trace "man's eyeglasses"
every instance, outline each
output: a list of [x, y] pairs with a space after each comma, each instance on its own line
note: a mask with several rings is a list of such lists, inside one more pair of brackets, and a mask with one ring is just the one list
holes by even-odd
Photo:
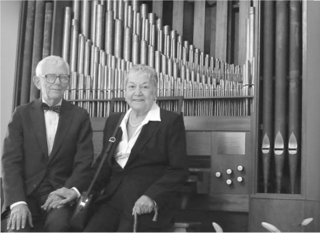
[[44, 76], [46, 80], [46, 82], [51, 84], [55, 83], [56, 79], [59, 78], [60, 82], [63, 83], [68, 83], [70, 78], [69, 75], [65, 74], [58, 74], [60, 75], [54, 74], [48, 74], [46, 75], [42, 75], [40, 76]]

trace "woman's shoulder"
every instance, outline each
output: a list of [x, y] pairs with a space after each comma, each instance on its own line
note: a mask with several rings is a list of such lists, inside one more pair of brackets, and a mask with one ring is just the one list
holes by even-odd
[[122, 115], [122, 114], [126, 114], [124, 113], [120, 113], [116, 112], [118, 113], [112, 113], [106, 118], [105, 125], [105, 130], [110, 129], [111, 129], [115, 128]]
[[160, 116], [162, 121], [162, 119], [165, 120], [169, 120], [169, 121], [177, 118], [181, 118], [182, 116], [182, 114], [180, 114], [177, 112], [170, 111], [163, 109], [160, 108]]
[[112, 113], [107, 117], [106, 122], [108, 122], [112, 124], [116, 124], [122, 115], [122, 114], [126, 114], [125, 113], [117, 112], [116, 113]]

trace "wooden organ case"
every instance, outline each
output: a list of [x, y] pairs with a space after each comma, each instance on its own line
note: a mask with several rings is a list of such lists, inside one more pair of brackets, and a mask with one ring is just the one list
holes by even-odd
[[[260, 222], [270, 222], [285, 231], [300, 223], [304, 218], [313, 217], [315, 221], [305, 229], [311, 231], [320, 230], [320, 199], [319, 170], [316, 164], [320, 165], [319, 145], [316, 141], [319, 135], [319, 120], [316, 116], [320, 111], [319, 106], [313, 106], [310, 102], [320, 96], [316, 89], [320, 81], [315, 76], [316, 65], [312, 62], [319, 60], [319, 45], [309, 35], [319, 36], [320, 30], [314, 25], [312, 17], [318, 18], [319, 4], [305, 1], [171, 1], [106, 0], [62, 1], [22, 1], [16, 76], [15, 107], [40, 96], [31, 81], [36, 63], [49, 54], [62, 56], [71, 66], [71, 85], [64, 98], [88, 110], [94, 131], [95, 155], [100, 153], [104, 123], [111, 111], [124, 111], [128, 108], [123, 100], [125, 72], [134, 64], [141, 63], [154, 67], [158, 74], [159, 81], [158, 94], [160, 107], [177, 112], [181, 99], [187, 138], [187, 149], [190, 171], [190, 178], [181, 191], [180, 210], [177, 214], [177, 222], [200, 222], [200, 231], [213, 231], [211, 222], [217, 222], [226, 231], [264, 231]], [[297, 48], [289, 48], [289, 43], [298, 44]]]

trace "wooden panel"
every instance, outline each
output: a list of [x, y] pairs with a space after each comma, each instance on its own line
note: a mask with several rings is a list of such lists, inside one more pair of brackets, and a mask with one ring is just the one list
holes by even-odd
[[270, 199], [287, 200], [303, 200], [305, 199], [302, 195], [298, 194], [286, 194], [268, 193], [255, 193], [257, 194], [253, 194], [250, 196], [257, 199], [261, 199], [261, 200], [266, 199]]
[[319, 222], [320, 216], [320, 201], [306, 201], [305, 213], [305, 217], [303, 218], [308, 218], [312, 217], [314, 220], [307, 226], [303, 229], [307, 232], [320, 232], [320, 220]]
[[90, 118], [91, 122], [91, 124], [93, 131], [100, 131], [102, 132], [104, 128], [105, 124], [107, 118], [104, 118], [96, 117], [94, 118]]
[[[248, 133], [243, 132], [243, 136], [245, 137], [244, 145], [239, 145], [245, 147], [245, 154], [222, 154], [218, 153], [218, 147], [221, 143], [218, 142], [219, 132], [213, 132], [212, 141], [212, 146], [211, 171], [210, 194], [249, 194], [250, 172], [250, 168], [249, 164], [250, 158], [250, 154], [251, 147], [247, 148], [248, 144], [246, 142], [250, 141], [250, 138], [248, 137]], [[243, 171], [238, 171], [237, 168], [240, 165], [244, 167]], [[242, 177], [243, 181], [238, 183], [237, 179], [238, 177]], [[227, 169], [231, 169], [233, 173], [229, 174], [226, 173]], [[221, 173], [221, 177], [216, 177], [216, 171]], [[229, 185], [226, 182], [227, 180], [231, 180], [233, 184]], [[238, 146], [236, 142], [229, 142]], [[228, 140], [228, 137], [225, 138]]]
[[238, 60], [239, 64], [244, 64], [246, 57], [246, 44], [247, 20], [249, 15], [250, 1], [246, 0], [242, 0], [244, 1], [239, 1], [239, 42], [238, 40], [239, 48]]
[[[248, 232], [248, 213], [238, 212], [216, 211], [191, 210], [190, 210], [179, 210], [175, 216], [176, 222], [202, 222], [200, 227], [199, 232], [215, 232], [212, 226], [212, 222], [218, 223], [222, 228], [224, 232]], [[195, 232], [193, 231], [187, 231], [188, 232]]]
[[253, 151], [254, 145], [252, 142], [253, 140], [252, 131], [246, 133], [246, 137], [245, 148], [246, 148], [245, 152], [247, 156], [246, 164], [244, 166], [244, 171], [246, 175], [246, 179], [245, 181], [247, 186], [248, 194], [251, 194], [252, 192], [252, 182], [253, 166], [254, 164], [252, 158], [254, 156], [254, 152]]
[[[234, 131], [250, 131], [251, 127], [250, 123], [251, 121], [251, 117], [213, 117], [199, 116], [197, 117], [184, 117], [184, 122], [186, 131], [211, 131], [215, 130]], [[97, 117], [95, 118], [91, 118], [92, 127], [94, 131], [103, 131], [106, 119], [107, 118], [103, 118]]]
[[101, 152], [103, 144], [103, 130], [105, 125], [106, 119], [107, 118], [90, 118], [93, 131], [93, 138], [94, 154], [96, 159], [97, 157]]
[[205, 29], [205, 8], [206, 2], [202, 0], [200, 1], [195, 1], [194, 14], [194, 25], [193, 42], [194, 46], [204, 52]]
[[190, 155], [211, 155], [211, 133], [207, 132], [186, 132], [187, 146], [187, 154]]
[[247, 195], [225, 194], [216, 194], [204, 195], [198, 194], [200, 195], [195, 195], [191, 197], [188, 201], [188, 203], [185, 208], [191, 210], [214, 210], [225, 211], [244, 212], [248, 212], [249, 208], [249, 196]]
[[211, 172], [205, 171], [199, 174], [198, 173], [197, 180], [197, 193], [202, 194], [209, 194], [210, 185], [210, 180]]
[[227, 51], [227, 35], [228, 15], [228, 1], [217, 1], [216, 25], [216, 28], [218, 28], [218, 30], [216, 30], [216, 43], [215, 47], [216, 57], [217, 58], [223, 61], [226, 61]]
[[179, 35], [183, 36], [183, 27], [184, 9], [184, 1], [178, 0], [174, 0], [173, 3], [173, 15], [172, 26], [174, 30], [176, 30]]
[[163, 16], [163, 0], [153, 0], [152, 5], [152, 12], [156, 14], [157, 17], [162, 18]]
[[[242, 155], [225, 155], [221, 159], [221, 155], [211, 160], [213, 165], [215, 161], [220, 166], [212, 166], [211, 178], [210, 189], [210, 194], [248, 194], [248, 186], [250, 181], [246, 169], [248, 170], [247, 162], [245, 162], [249, 159]], [[245, 171], [237, 171], [237, 167], [242, 164], [245, 168]], [[239, 177], [243, 177], [243, 181], [240, 183], [235, 180]], [[226, 173], [227, 169], [231, 169], [233, 173], [229, 175]], [[222, 174], [219, 178], [215, 176], [216, 171]], [[231, 180], [233, 184], [227, 185], [226, 180]]]
[[194, 13], [194, 2], [190, 1], [184, 1], [184, 15], [189, 17], [184, 17], [183, 31], [184, 35], [183, 39], [189, 42], [189, 44], [193, 44], [193, 33], [194, 27], [193, 23]]
[[94, 152], [96, 158], [101, 152], [103, 145], [103, 133], [101, 132], [94, 132], [93, 135], [93, 140]]
[[[65, 1], [55, 0], [54, 3], [53, 20], [52, 37], [52, 41], [51, 54], [53, 55], [62, 56], [62, 52], [63, 28], [64, 21], [65, 7], [69, 6], [70, 8], [72, 5], [72, 1]], [[56, 36], [56, 35], [60, 35], [61, 36]]]
[[191, 190], [192, 193], [203, 194], [209, 194], [210, 183], [210, 179], [211, 173], [210, 169], [197, 169], [189, 168], [190, 174], [189, 172], [188, 184], [191, 185], [195, 183], [196, 190]]
[[306, 1], [307, 9], [307, 13], [304, 17], [307, 25], [303, 25], [303, 28], [307, 30], [303, 33], [307, 37], [302, 40], [307, 42], [304, 46], [304, 58], [305, 56], [303, 71], [303, 85], [302, 125], [303, 125], [302, 146], [303, 167], [304, 175], [303, 181], [305, 184], [305, 192], [307, 199], [320, 201], [320, 184], [319, 179], [320, 175], [320, 171], [319, 167], [320, 163], [320, 155], [319, 157], [320, 145], [319, 141], [320, 135], [320, 131], [319, 127], [320, 123], [320, 104], [316, 104], [320, 97], [319, 87], [320, 85], [319, 71], [320, 49], [319, 43], [320, 31], [319, 23], [315, 23], [320, 21], [320, 6], [319, 2]]
[[304, 218], [304, 200], [296, 200], [274, 199], [269, 199], [251, 198], [250, 205], [249, 215], [250, 221], [249, 232], [256, 232], [267, 231], [262, 227], [261, 222], [267, 222], [275, 226], [282, 232], [296, 232], [301, 230], [296, 227], [301, 223]]
[[184, 117], [184, 122], [186, 130], [189, 131], [193, 130], [198, 131], [210, 131], [214, 130], [233, 131], [250, 131], [251, 127], [251, 117], [213, 117], [200, 116], [196, 117]]

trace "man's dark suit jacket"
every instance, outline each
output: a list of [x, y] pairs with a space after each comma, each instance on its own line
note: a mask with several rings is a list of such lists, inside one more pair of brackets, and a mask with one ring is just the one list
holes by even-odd
[[[122, 132], [120, 127], [117, 136], [117, 140], [103, 167], [98, 184], [103, 188], [102, 194], [97, 200], [102, 200], [113, 194], [120, 186], [123, 193], [123, 208], [131, 214], [134, 204], [142, 195], [146, 195], [155, 201], [159, 208], [159, 216], [157, 222], [152, 222], [153, 213], [139, 216], [139, 223], [143, 223], [153, 227], [167, 226], [173, 219], [174, 210], [177, 204], [176, 194], [181, 185], [186, 179], [188, 175], [187, 159], [186, 154], [186, 140], [184, 123], [181, 115], [161, 109], [160, 112], [161, 122], [155, 121], [151, 121], [143, 127], [141, 132], [134, 146], [131, 151], [128, 161], [123, 169], [117, 165], [113, 155], [115, 149], [121, 140]], [[105, 125], [103, 142], [105, 147], [112, 134], [120, 118], [121, 114], [117, 113], [108, 117]], [[99, 158], [96, 165], [100, 164]]]
[[8, 133], [4, 141], [2, 160], [3, 170], [3, 180], [5, 207], [9, 208], [11, 204], [20, 201], [27, 201], [28, 196], [36, 189], [45, 177], [46, 177], [55, 189], [63, 187], [69, 188], [76, 187], [81, 192], [87, 188], [92, 178], [92, 170], [91, 165], [93, 157], [92, 128], [88, 114], [85, 110], [70, 103], [64, 100], [62, 102], [58, 126], [53, 147], [49, 157], [48, 154], [44, 113], [41, 109], [41, 98], [25, 105], [16, 108], [13, 114], [12, 119], [8, 126]]

